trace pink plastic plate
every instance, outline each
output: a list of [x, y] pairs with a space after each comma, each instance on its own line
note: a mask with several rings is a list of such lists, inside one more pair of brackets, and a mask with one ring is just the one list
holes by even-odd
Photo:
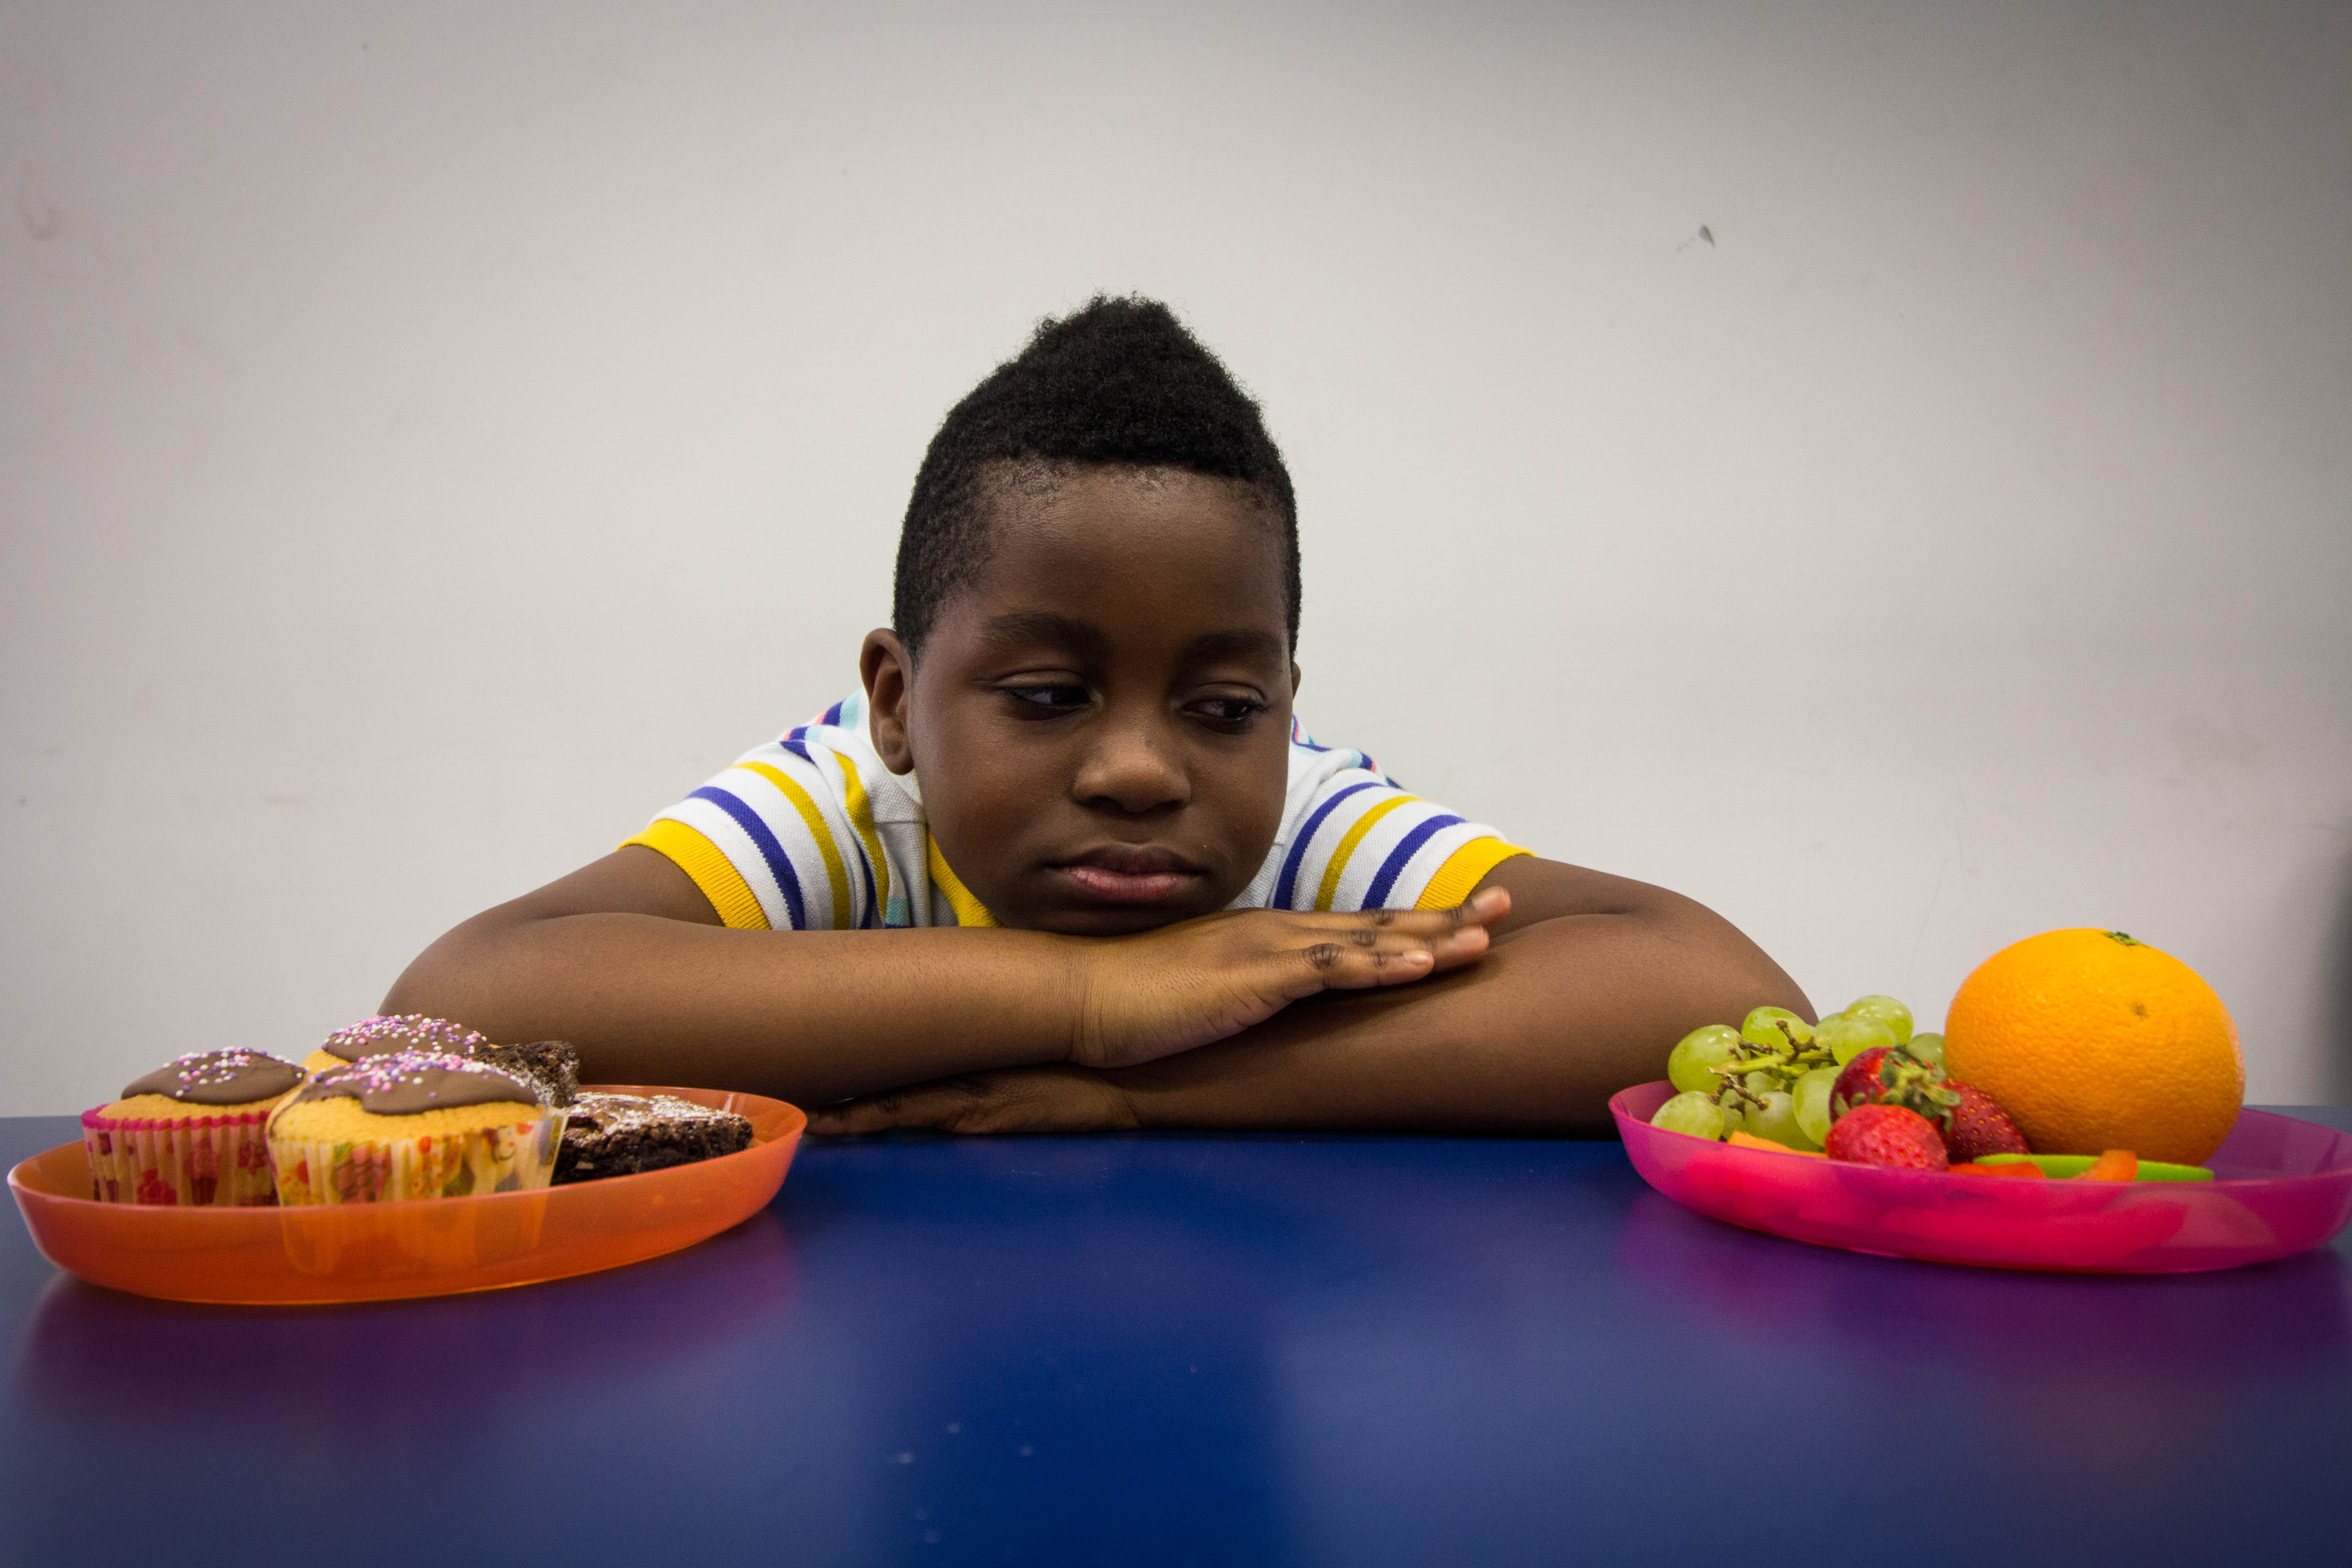
[[561, 1279], [647, 1259], [696, 1243], [745, 1220], [771, 1201], [782, 1184], [807, 1118], [789, 1103], [756, 1096], [685, 1088], [596, 1085], [608, 1092], [673, 1095], [745, 1116], [753, 1123], [753, 1144], [734, 1154], [662, 1170], [540, 1190], [404, 1202], [339, 1205], [212, 1209], [143, 1206], [93, 1201], [85, 1149], [79, 1141], [26, 1159], [9, 1173], [9, 1185], [37, 1247], [56, 1266], [90, 1282], [142, 1295], [189, 1301], [249, 1304], [313, 1304], [455, 1294]]
[[2325, 1243], [2352, 1221], [2352, 1134], [2250, 1109], [2208, 1164], [2217, 1178], [2210, 1184], [2033, 1181], [1886, 1169], [1738, 1147], [1650, 1126], [1647, 1121], [1675, 1090], [1660, 1080], [1622, 1090], [1609, 1101], [1629, 1154], [1641, 1175], [1664, 1195], [1711, 1217], [1784, 1237], [1877, 1255], [2008, 1268], [2115, 1273], [2169, 1273], [2226, 1268], [2278, 1259]]

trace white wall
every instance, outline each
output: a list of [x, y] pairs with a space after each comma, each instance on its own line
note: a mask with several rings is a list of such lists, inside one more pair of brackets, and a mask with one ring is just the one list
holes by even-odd
[[2256, 1100], [2352, 1099], [2352, 12], [2340, 5], [1181, 7], [0, 4], [0, 1113], [79, 1110], [169, 1052], [248, 1043], [291, 1055], [373, 1005], [409, 956], [451, 922], [593, 858], [736, 753], [850, 688], [858, 637], [886, 617], [895, 524], [924, 442], [944, 409], [1045, 314], [1108, 288], [1169, 298], [1265, 400], [1299, 480], [1307, 567], [1304, 713], [1407, 782], [1548, 852], [1685, 889], [1742, 923], [1826, 1006], [1882, 988], [1932, 1014], [1995, 947], [2058, 924], [2121, 926], [2198, 966], [2237, 1012]]

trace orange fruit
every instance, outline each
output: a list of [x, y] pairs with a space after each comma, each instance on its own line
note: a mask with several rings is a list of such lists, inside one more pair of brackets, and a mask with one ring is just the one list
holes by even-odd
[[2235, 1026], [2218, 995], [2188, 964], [2121, 932], [2082, 928], [2044, 932], [2002, 949], [1969, 975], [1950, 1005], [1946, 1026], [1946, 1063], [1951, 1078], [1979, 1087], [2007, 1110], [2036, 1153], [2093, 1153], [2127, 1148], [2150, 1160], [2200, 1165], [2234, 1126], [2243, 1097], [2243, 1066]]

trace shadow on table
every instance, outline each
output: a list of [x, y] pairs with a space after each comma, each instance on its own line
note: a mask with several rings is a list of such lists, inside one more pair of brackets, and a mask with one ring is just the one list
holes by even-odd
[[2163, 1276], [2076, 1275], [2001, 1270], [1863, 1257], [1741, 1232], [1645, 1193], [1628, 1215], [1619, 1254], [1625, 1281], [1654, 1310], [1685, 1321], [1735, 1363], [1743, 1358], [1804, 1359], [1916, 1380], [1924, 1395], [1971, 1413], [1976, 1429], [2000, 1435], [2026, 1459], [2062, 1458], [2070, 1475], [2106, 1473], [2144, 1486], [2151, 1473], [2184, 1472], [2208, 1460], [2269, 1401], [2292, 1397], [2318, 1376], [2352, 1371], [2352, 1267], [2327, 1247], [2247, 1269]]
[[583, 1371], [597, 1374], [583, 1397], [619, 1378], [670, 1376], [727, 1352], [794, 1294], [794, 1266], [785, 1226], [772, 1208], [688, 1251], [604, 1274], [473, 1295], [329, 1307], [236, 1308], [159, 1301], [93, 1287], [61, 1274], [42, 1290], [18, 1347], [19, 1384], [37, 1407], [83, 1422], [152, 1427], [182, 1421], [397, 1435], [445, 1426], [457, 1408], [469, 1419], [496, 1420], [499, 1390], [533, 1389], [536, 1405], [583, 1389]]

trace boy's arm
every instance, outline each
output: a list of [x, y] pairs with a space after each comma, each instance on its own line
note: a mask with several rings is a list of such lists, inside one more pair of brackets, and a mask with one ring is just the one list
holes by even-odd
[[706, 1085], [770, 1093], [809, 1105], [945, 1076], [1043, 1063], [1122, 1068], [1232, 1036], [1322, 990], [1408, 983], [1475, 960], [1507, 900], [1476, 909], [1399, 917], [1234, 911], [1108, 942], [1019, 931], [777, 931], [727, 930], [690, 878], [658, 852], [634, 845], [454, 929], [421, 954], [394, 985], [383, 1010], [448, 1017], [500, 1040], [564, 1038], [578, 1046], [588, 1081]]
[[1060, 1068], [975, 1075], [887, 1093], [817, 1113], [813, 1131], [857, 1133], [901, 1125], [964, 1131], [1072, 1131], [1129, 1127], [1372, 1130], [1538, 1134], [1605, 1131], [1609, 1094], [1662, 1075], [1671, 1044], [1701, 1023], [1737, 1021], [1756, 1005], [1777, 1004], [1812, 1017], [1806, 997], [1774, 963], [1730, 924], [1689, 899], [1626, 879], [1523, 856], [1499, 864], [1481, 886], [1507, 889], [1514, 904], [1481, 962], [1417, 986], [1297, 1005], [1240, 1036], [1176, 1057], [1111, 1073]]

